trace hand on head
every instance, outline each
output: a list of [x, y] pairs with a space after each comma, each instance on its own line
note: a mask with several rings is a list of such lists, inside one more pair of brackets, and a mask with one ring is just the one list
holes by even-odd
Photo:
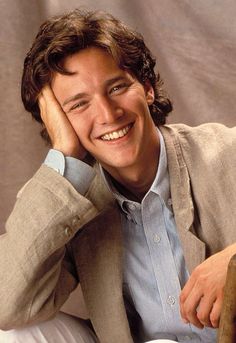
[[65, 113], [62, 109], [60, 105], [55, 97], [53, 92], [50, 86], [46, 85], [42, 90], [39, 96], [38, 100], [40, 111], [41, 117], [43, 121], [51, 140], [53, 148], [62, 152], [65, 156], [69, 156], [77, 158], [83, 160], [87, 154], [86, 150], [82, 146], [77, 135], [69, 121]]

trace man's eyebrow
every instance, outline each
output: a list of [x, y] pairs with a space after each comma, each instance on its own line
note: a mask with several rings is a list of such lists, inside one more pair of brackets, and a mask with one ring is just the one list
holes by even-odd
[[106, 86], [109, 86], [118, 81], [126, 80], [127, 78], [126, 76], [120, 75], [118, 76], [117, 76], [113, 78], [106, 80], [105, 83]]

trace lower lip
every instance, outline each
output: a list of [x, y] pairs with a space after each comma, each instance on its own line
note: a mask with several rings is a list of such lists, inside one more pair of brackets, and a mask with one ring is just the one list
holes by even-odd
[[103, 140], [101, 141], [109, 144], [115, 144], [122, 143], [128, 139], [133, 130], [134, 125], [133, 123], [129, 130], [127, 134], [122, 137], [116, 139], [110, 140]]

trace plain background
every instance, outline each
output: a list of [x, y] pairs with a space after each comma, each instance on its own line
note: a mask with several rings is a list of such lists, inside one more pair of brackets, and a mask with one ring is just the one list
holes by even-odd
[[80, 1], [76, 0], [0, 0], [0, 82], [1, 86], [0, 99], [0, 189], [1, 193], [0, 212], [0, 232], [4, 232], [4, 224], [14, 204], [17, 192], [22, 186], [34, 173], [43, 161], [48, 149], [39, 135], [40, 126], [31, 119], [31, 115], [25, 112], [21, 103], [20, 94], [20, 88], [23, 60], [41, 23], [51, 15], [59, 14], [77, 7], [93, 10], [105, 10], [116, 16], [143, 34], [146, 42], [157, 58], [157, 65], [165, 82], [165, 86], [174, 104], [174, 110], [169, 119], [168, 123], [179, 122], [194, 126], [206, 122], [219, 122], [233, 127], [236, 123], [235, 112], [236, 58], [236, 2], [231, 0], [95, 0]]

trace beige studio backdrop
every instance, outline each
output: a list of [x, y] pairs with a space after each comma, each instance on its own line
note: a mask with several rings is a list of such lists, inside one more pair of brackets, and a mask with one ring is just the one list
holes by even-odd
[[174, 111], [168, 122], [183, 122], [190, 125], [195, 125], [206, 122], [220, 122], [234, 127], [236, 121], [235, 117], [236, 53], [236, 0], [97, 0], [0, 0], [0, 82], [1, 86], [0, 97], [0, 189], [1, 193], [0, 210], [0, 232], [4, 232], [4, 224], [14, 204], [16, 193], [38, 168], [44, 159], [47, 149], [39, 136], [39, 127], [24, 110], [20, 98], [20, 84], [23, 60], [26, 53], [29, 48], [41, 22], [49, 16], [79, 7], [104, 10], [110, 12], [141, 32], [157, 58], [159, 68], [169, 94], [174, 104]]

